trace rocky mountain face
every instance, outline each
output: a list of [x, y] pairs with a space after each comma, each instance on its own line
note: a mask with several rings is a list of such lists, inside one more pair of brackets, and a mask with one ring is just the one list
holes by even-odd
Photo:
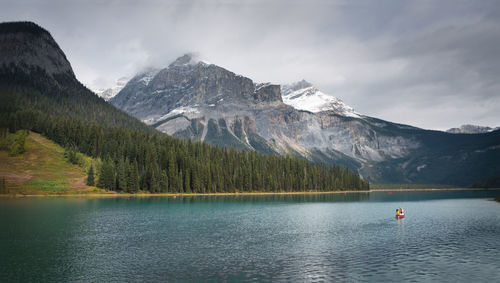
[[[418, 147], [418, 143], [415, 139], [377, 134], [372, 128], [380, 126], [380, 122], [375, 124], [363, 118], [340, 100], [322, 93], [305, 81], [282, 87], [268, 83], [260, 84], [215, 65], [194, 61], [190, 55], [183, 55], [165, 69], [152, 73], [140, 74], [132, 79], [120, 93], [109, 102], [128, 112], [167, 134], [221, 145], [283, 154], [288, 153], [298, 154], [312, 160], [340, 163], [355, 168], [368, 161], [382, 161], [386, 158], [403, 157], [409, 149]], [[310, 111], [302, 111], [293, 107], [297, 101], [308, 101], [308, 97], [316, 100], [306, 105]], [[287, 94], [282, 99], [281, 89]], [[145, 83], [144, 76], [149, 78]], [[292, 102], [287, 105], [283, 101]]]
[[[343, 165], [357, 171], [372, 182], [391, 183], [418, 183], [468, 185], [485, 176], [500, 174], [499, 166], [488, 166], [487, 162], [481, 161], [487, 152], [493, 156], [500, 155], [500, 140], [496, 132], [489, 136], [464, 139], [456, 135], [435, 131], [430, 131], [385, 121], [359, 114], [339, 99], [323, 93], [306, 81], [280, 86], [267, 83], [260, 84], [215, 65], [195, 60], [189, 54], [179, 58], [165, 69], [137, 75], [110, 102], [163, 132], [173, 136], [202, 141], [222, 146], [229, 146], [268, 153], [295, 154], [313, 161]], [[464, 171], [467, 165], [476, 173], [467, 175]]]
[[0, 24], [0, 34], [3, 34], [0, 38], [0, 65], [2, 69], [11, 70], [15, 68], [29, 74], [42, 70], [52, 77], [59, 76], [75, 77], [71, 66], [65, 55], [61, 50], [56, 42], [48, 32], [32, 22], [11, 22]]
[[191, 55], [184, 55], [164, 69], [160, 70], [154, 70], [135, 76], [118, 95], [109, 101], [114, 105], [149, 123], [155, 123], [171, 114], [188, 113], [197, 113], [201, 108], [214, 107], [221, 104], [225, 105], [232, 104], [238, 105], [243, 104], [247, 106], [264, 102], [271, 102], [282, 103], [279, 86], [267, 84], [254, 84], [250, 79], [237, 75], [218, 66], [209, 64], [199, 61], [193, 61]]
[[452, 128], [447, 130], [446, 132], [456, 134], [475, 134], [486, 133], [498, 130], [500, 130], [500, 127], [493, 128], [489, 127], [480, 126], [467, 124], [468, 125], [463, 125], [459, 128]]

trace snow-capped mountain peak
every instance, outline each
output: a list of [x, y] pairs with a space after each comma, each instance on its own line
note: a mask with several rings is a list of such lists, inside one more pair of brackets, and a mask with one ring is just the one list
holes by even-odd
[[360, 118], [361, 116], [351, 107], [338, 98], [332, 96], [322, 92], [315, 87], [310, 83], [302, 79], [301, 81], [281, 86], [281, 90], [283, 102], [297, 109], [309, 111], [314, 113], [324, 111], [333, 111], [336, 113], [344, 116]]
[[106, 89], [101, 89], [95, 90], [95, 93], [107, 101], [113, 97], [126, 85], [130, 78], [128, 77], [122, 77], [117, 80], [115, 85], [113, 87]]

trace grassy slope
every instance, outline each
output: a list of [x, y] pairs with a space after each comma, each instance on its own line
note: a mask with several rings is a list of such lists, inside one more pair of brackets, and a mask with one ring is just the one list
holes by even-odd
[[[55, 194], [78, 193], [91, 193], [100, 192], [102, 191], [94, 187], [90, 187], [85, 184], [86, 172], [84, 168], [69, 163], [64, 156], [64, 149], [53, 142], [38, 134], [30, 132], [25, 144], [26, 152], [18, 156], [9, 156], [7, 151], [0, 151], [0, 178], [5, 178], [7, 187], [10, 194]], [[85, 157], [89, 163], [90, 157]]]

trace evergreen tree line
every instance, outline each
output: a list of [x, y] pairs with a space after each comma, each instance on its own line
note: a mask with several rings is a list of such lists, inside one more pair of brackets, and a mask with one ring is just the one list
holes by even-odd
[[89, 171], [96, 171], [97, 180], [93, 180], [94, 172], [89, 175], [88, 183], [94, 183], [101, 188], [132, 193], [141, 190], [152, 192], [193, 193], [235, 192], [252, 191], [260, 192], [291, 191], [318, 191], [368, 189], [370, 184], [345, 168], [311, 163], [303, 159], [289, 156], [266, 155], [253, 151], [249, 152], [212, 146], [205, 143], [176, 139], [155, 131], [146, 126], [138, 125], [138, 121], [115, 109], [106, 114], [109, 105], [91, 93], [94, 104], [83, 103], [81, 95], [70, 95], [60, 89], [44, 89], [37, 91], [29, 87], [0, 89], [0, 127], [8, 128], [12, 132], [25, 129], [40, 133], [62, 146], [102, 160], [100, 168], [91, 167]]

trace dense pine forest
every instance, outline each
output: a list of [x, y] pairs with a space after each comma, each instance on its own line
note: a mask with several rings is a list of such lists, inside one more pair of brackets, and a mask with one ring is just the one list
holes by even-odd
[[89, 169], [88, 184], [111, 190], [134, 193], [140, 190], [151, 192], [194, 193], [236, 192], [317, 191], [367, 189], [370, 185], [354, 173], [344, 168], [311, 163], [306, 160], [290, 156], [265, 155], [252, 151], [250, 152], [218, 147], [199, 142], [193, 142], [170, 137], [151, 128], [106, 102], [80, 84], [72, 74], [48, 75], [43, 69], [35, 67], [26, 72], [14, 64], [0, 66], [0, 128], [15, 132], [19, 130], [29, 130], [42, 134], [67, 149], [70, 162], [77, 162], [75, 153], [79, 152], [94, 158], [95, 162]]

